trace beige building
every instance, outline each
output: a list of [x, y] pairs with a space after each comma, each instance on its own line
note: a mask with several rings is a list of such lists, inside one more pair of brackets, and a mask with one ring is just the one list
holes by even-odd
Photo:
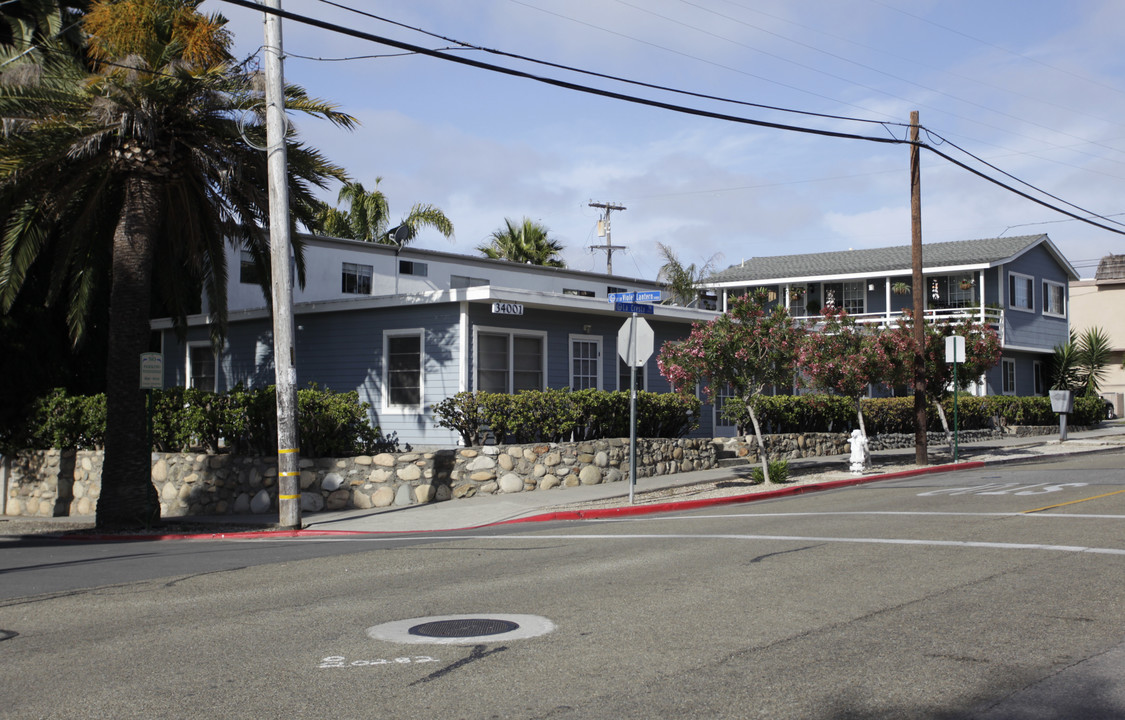
[[1101, 259], [1094, 279], [1076, 281], [1069, 283], [1070, 313], [1070, 327], [1079, 335], [1088, 327], [1100, 327], [1109, 335], [1113, 353], [1101, 388], [1103, 395], [1114, 402], [1117, 417], [1125, 417], [1125, 369], [1121, 366], [1125, 358], [1125, 255], [1109, 255]]

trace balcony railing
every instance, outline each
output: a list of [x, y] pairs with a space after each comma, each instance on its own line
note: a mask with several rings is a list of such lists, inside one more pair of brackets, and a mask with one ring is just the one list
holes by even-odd
[[[971, 320], [992, 326], [997, 331], [1003, 345], [1005, 336], [1004, 311], [998, 308], [962, 307], [964, 308], [935, 308], [924, 311], [923, 317], [926, 323], [950, 322], [956, 324]], [[884, 312], [873, 313], [851, 314], [858, 324], [875, 326], [881, 328], [892, 327], [900, 321], [901, 313], [888, 314]], [[795, 318], [810, 323], [815, 327], [820, 315], [806, 315]]]

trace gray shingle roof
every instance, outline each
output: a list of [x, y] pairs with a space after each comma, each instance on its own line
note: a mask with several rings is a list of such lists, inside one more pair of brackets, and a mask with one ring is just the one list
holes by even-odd
[[1125, 280], [1125, 255], [1107, 255], [1100, 260], [1095, 276], [1095, 281]]
[[[909, 270], [911, 266], [911, 246], [904, 246], [779, 256], [755, 257], [714, 274], [706, 281], [716, 283], [804, 277], [832, 276], [865, 273], [874, 274], [896, 271]], [[1046, 234], [923, 244], [923, 263], [926, 268], [987, 264], [1005, 260], [1021, 253], [1029, 247], [1047, 239]]]

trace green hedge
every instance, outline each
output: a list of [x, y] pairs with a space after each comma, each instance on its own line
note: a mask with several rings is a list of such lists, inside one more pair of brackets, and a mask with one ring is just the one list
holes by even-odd
[[[850, 399], [831, 395], [803, 395], [799, 396], [761, 396], [755, 408], [764, 433], [813, 432], [848, 432], [858, 426], [854, 405]], [[986, 429], [999, 425], [1058, 425], [1058, 417], [1051, 409], [1049, 397], [988, 396], [982, 397], [961, 395], [958, 399], [958, 427], [963, 430]], [[868, 435], [914, 432], [914, 402], [912, 397], [868, 398], [861, 401]], [[1068, 421], [1071, 425], [1094, 425], [1104, 418], [1104, 403], [1099, 397], [1078, 397]], [[753, 432], [748, 413], [740, 402], [729, 401], [724, 404], [724, 414], [738, 425], [740, 434]], [[940, 417], [931, 405], [927, 407], [928, 430], [942, 430]], [[942, 402], [951, 430], [953, 425], [953, 397]]]
[[[277, 450], [275, 387], [248, 391], [241, 386], [222, 394], [180, 387], [153, 391], [153, 450], [165, 452], [175, 452], [196, 448], [212, 452], [230, 451], [240, 454], [274, 454]], [[368, 415], [369, 404], [359, 402], [358, 392], [337, 393], [313, 385], [298, 391], [298, 429], [301, 454], [306, 457], [342, 457], [397, 448], [397, 439], [380, 435], [379, 428], [370, 426]], [[60, 388], [36, 402], [23, 434], [7, 442], [12, 449], [23, 448], [96, 448], [104, 445], [105, 423], [105, 396], [69, 396]]]
[[[555, 442], [629, 436], [629, 393], [592, 390], [549, 389], [542, 391], [523, 391], [513, 395], [500, 393], [462, 392], [435, 404], [432, 408], [436, 425], [456, 431], [467, 446], [482, 445], [491, 433], [497, 443]], [[700, 408], [700, 400], [667, 393], [637, 392], [637, 434], [643, 437], [681, 437], [697, 427]]]

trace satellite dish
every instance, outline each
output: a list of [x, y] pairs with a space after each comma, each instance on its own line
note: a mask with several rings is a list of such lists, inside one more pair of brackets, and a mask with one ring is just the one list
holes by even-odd
[[403, 245], [414, 237], [414, 231], [408, 224], [403, 224], [389, 231], [393, 243], [401, 247]]

